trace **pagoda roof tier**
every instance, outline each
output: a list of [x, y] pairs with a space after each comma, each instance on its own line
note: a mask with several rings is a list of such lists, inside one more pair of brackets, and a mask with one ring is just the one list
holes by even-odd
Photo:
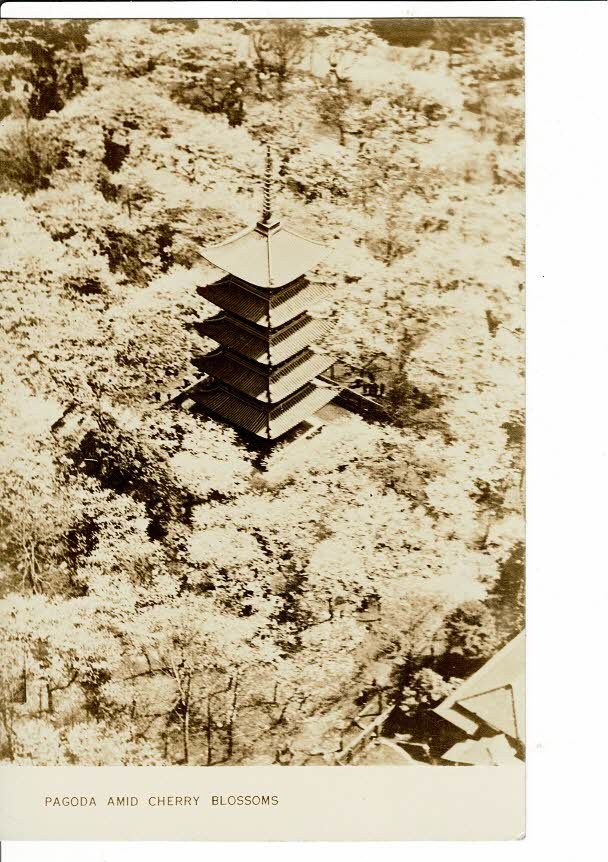
[[256, 286], [266, 288], [275, 288], [289, 283], [317, 265], [330, 250], [326, 245], [303, 236], [278, 222], [271, 224], [261, 222], [238, 233], [221, 243], [201, 249], [201, 254], [206, 260], [228, 273]]
[[337, 393], [337, 389], [321, 381], [315, 380], [278, 405], [270, 409], [258, 402], [252, 401], [221, 384], [213, 384], [198, 389], [192, 396], [199, 405], [209, 412], [218, 416], [226, 421], [262, 438], [272, 440], [281, 436], [331, 401]]
[[335, 360], [327, 354], [307, 348], [294, 358], [268, 373], [263, 366], [257, 366], [233, 353], [222, 349], [213, 352], [196, 360], [196, 365], [212, 376], [228, 384], [232, 387], [266, 404], [275, 404], [290, 395], [317, 376], [327, 370]]
[[195, 325], [199, 333], [214, 340], [223, 346], [264, 365], [277, 365], [290, 358], [330, 331], [333, 325], [326, 320], [312, 317], [307, 314], [302, 315], [286, 326], [274, 332], [251, 326], [225, 313], [221, 313]]
[[198, 288], [198, 292], [213, 304], [246, 320], [259, 325], [269, 325], [273, 328], [284, 324], [316, 304], [328, 298], [330, 291], [328, 286], [310, 283], [304, 278], [297, 279], [281, 289], [271, 293], [258, 291], [229, 276], [228, 276], [213, 284]]

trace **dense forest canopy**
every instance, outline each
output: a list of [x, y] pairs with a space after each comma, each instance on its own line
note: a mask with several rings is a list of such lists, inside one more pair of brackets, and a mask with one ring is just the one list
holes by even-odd
[[[393, 707], [392, 722], [425, 742], [425, 715], [454, 685], [522, 628], [523, 190], [523, 33], [519, 22], [436, 21], [426, 30], [404, 21], [399, 39], [369, 21], [130, 20], [120, 21], [1, 21], [0, 173], [2, 302], [0, 503], [2, 580], [0, 713], [2, 758], [23, 764], [300, 763], [347, 748], [359, 715]], [[336, 324], [325, 346], [354, 367], [372, 370], [384, 380], [392, 421], [380, 425], [357, 416], [324, 428], [311, 445], [276, 446], [261, 470], [257, 456], [226, 426], [161, 405], [167, 393], [194, 379], [193, 357], [206, 349], [191, 324], [215, 311], [195, 291], [216, 276], [199, 251], [255, 219], [260, 205], [263, 145], [267, 140], [280, 162], [276, 209], [303, 232], [332, 244], [333, 252], [313, 276], [333, 288], [328, 310]]]

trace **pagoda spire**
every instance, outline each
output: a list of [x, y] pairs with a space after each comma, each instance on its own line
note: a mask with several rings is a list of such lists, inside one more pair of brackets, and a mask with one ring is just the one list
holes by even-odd
[[277, 230], [280, 226], [280, 221], [272, 212], [273, 169], [273, 163], [270, 145], [266, 145], [265, 167], [263, 181], [263, 191], [262, 210], [260, 218], [256, 226], [257, 232], [267, 235]]
[[263, 183], [263, 199], [262, 222], [270, 222], [272, 215], [272, 202], [271, 198], [272, 184], [272, 160], [271, 149], [269, 145], [266, 146], [265, 173]]

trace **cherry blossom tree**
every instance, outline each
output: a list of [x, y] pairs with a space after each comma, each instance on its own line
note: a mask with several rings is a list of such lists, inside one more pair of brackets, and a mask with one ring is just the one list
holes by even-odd
[[[399, 714], [423, 738], [426, 713], [463, 676], [523, 627], [523, 292], [522, 37], [520, 25], [409, 30], [410, 47], [390, 46], [369, 21], [171, 21], [8, 23], [0, 35], [3, 74], [1, 273], [2, 304], [0, 505], [2, 536], [0, 743], [3, 759], [25, 764], [298, 764], [345, 761], [362, 717]], [[309, 278], [331, 289], [323, 309], [336, 324], [322, 344], [343, 362], [346, 386], [374, 377], [383, 394], [374, 397], [382, 422], [347, 413], [308, 438], [279, 443], [263, 458], [232, 429], [171, 400], [198, 380], [196, 357], [210, 348], [193, 326], [213, 310], [196, 290], [219, 276], [200, 256], [203, 246], [220, 241], [258, 218], [265, 141], [272, 141], [278, 166], [274, 202], [284, 220], [332, 247], [331, 254]]]

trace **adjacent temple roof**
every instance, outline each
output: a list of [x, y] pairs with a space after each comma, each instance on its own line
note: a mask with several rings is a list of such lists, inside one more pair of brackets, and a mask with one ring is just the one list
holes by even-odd
[[268, 149], [264, 185], [264, 205], [261, 219], [254, 227], [249, 227], [220, 243], [203, 249], [201, 253], [205, 259], [222, 270], [255, 286], [266, 288], [276, 288], [287, 284], [317, 265], [329, 253], [329, 248], [324, 244], [306, 237], [282, 225], [280, 221], [272, 218], [270, 197], [271, 169], [270, 151]]
[[442, 702], [434, 711], [472, 736], [485, 726], [502, 733], [514, 740], [523, 743], [525, 734], [524, 692], [525, 678], [525, 635], [522, 631]]

